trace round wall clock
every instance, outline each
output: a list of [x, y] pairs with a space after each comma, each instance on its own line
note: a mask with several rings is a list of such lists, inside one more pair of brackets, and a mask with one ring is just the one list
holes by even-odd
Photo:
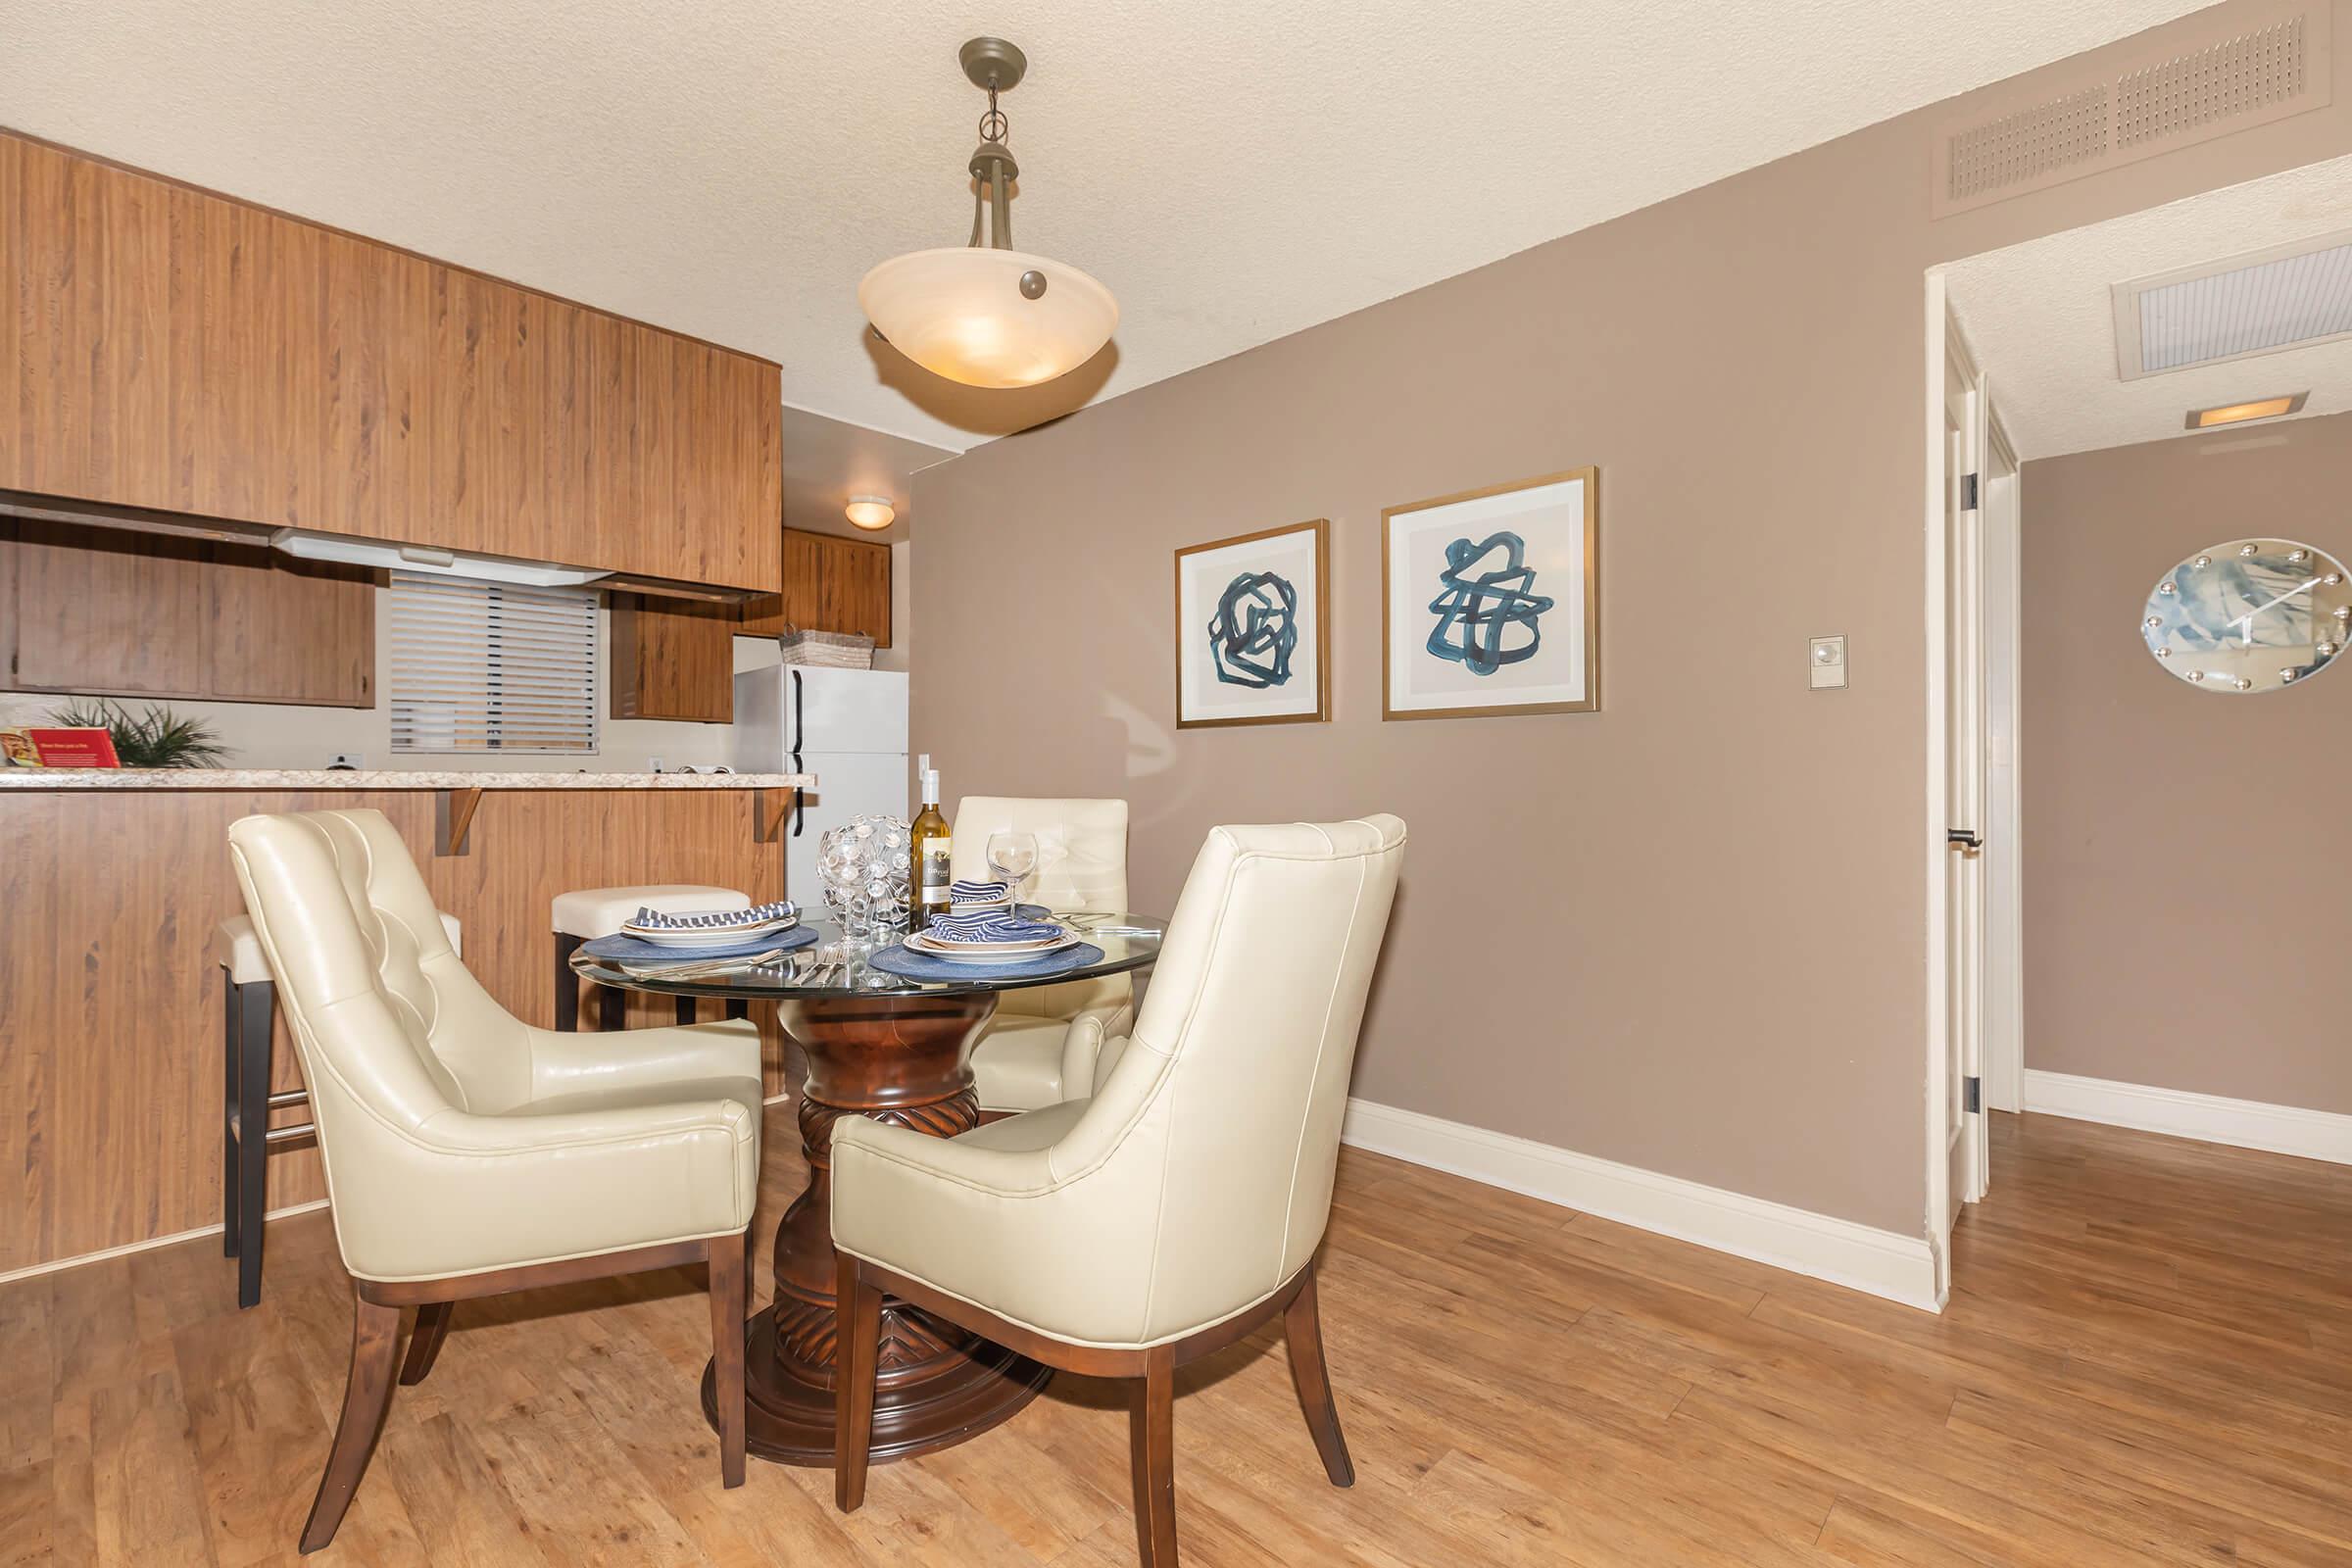
[[2153, 586], [2140, 626], [2149, 652], [2170, 674], [2200, 689], [2230, 694], [2266, 693], [2303, 682], [2335, 660], [2352, 632], [2352, 585], [2341, 563], [2313, 547], [2291, 541], [2253, 539], [2217, 544], [2173, 567]]

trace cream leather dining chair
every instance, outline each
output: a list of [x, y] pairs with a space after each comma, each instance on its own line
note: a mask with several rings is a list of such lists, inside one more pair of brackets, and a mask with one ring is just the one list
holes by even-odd
[[878, 1352], [879, 1310], [886, 1291], [1039, 1361], [1081, 1374], [1129, 1378], [1138, 1544], [1147, 1568], [1176, 1564], [1172, 1432], [1173, 1372], [1281, 1314], [1299, 1404], [1333, 1485], [1353, 1482], [1322, 1354], [1313, 1264], [1328, 1220], [1343, 1114], [1364, 1003], [1388, 919], [1405, 843], [1404, 823], [1383, 814], [1346, 823], [1214, 828], [1196, 861], [1172, 920], [1133, 1036], [1095, 1096], [994, 1122], [948, 1142], [854, 1116], [832, 1128], [832, 1221], [839, 1265], [837, 1503], [852, 1511], [863, 1498]]
[[497, 1004], [456, 956], [405, 843], [378, 810], [247, 816], [229, 827], [232, 863], [302, 1062], [343, 1263], [356, 1289], [354, 1340], [347, 1391], [332, 1447], [300, 1545], [308, 1553], [330, 1542], [367, 1468], [390, 1399], [402, 1306], [420, 1308], [399, 1382], [414, 1385], [431, 1369], [456, 1300], [707, 1260], [725, 1486], [741, 1485], [744, 1469], [745, 1237], [758, 1188], [761, 1102], [758, 1031], [749, 1021], [632, 1031], [619, 1051], [611, 1040], [527, 1027]]
[[[1103, 1055], [1105, 1044], [1125, 1037], [1132, 1026], [1132, 983], [1128, 974], [1006, 992], [970, 1060], [982, 1111], [1026, 1111], [1092, 1095], [1097, 1078], [1110, 1065]], [[1122, 911], [1126, 908], [1128, 807], [1124, 800], [1018, 798], [966, 796], [957, 803], [951, 868], [956, 879], [987, 880], [995, 875], [986, 858], [990, 836], [1003, 829], [1031, 832], [1039, 842], [1038, 867], [1024, 897], [1059, 911]]]

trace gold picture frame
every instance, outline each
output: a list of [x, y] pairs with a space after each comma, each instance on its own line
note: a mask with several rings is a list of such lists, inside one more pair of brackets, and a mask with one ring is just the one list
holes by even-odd
[[[1525, 479], [1472, 489], [1385, 509], [1382, 514], [1381, 562], [1382, 595], [1382, 716], [1384, 721], [1599, 711], [1600, 689], [1597, 467], [1589, 466]], [[1393, 572], [1399, 519], [1504, 495], [1571, 484], [1581, 484], [1582, 697], [1567, 700], [1502, 701], [1465, 705], [1397, 707], [1396, 649], [1397, 587]]]
[[[1330, 716], [1329, 521], [1325, 517], [1249, 532], [1179, 549], [1174, 553], [1175, 662], [1176, 726], [1178, 730], [1273, 724], [1327, 722]], [[1188, 716], [1187, 657], [1201, 657], [1193, 635], [1207, 636], [1208, 620], [1198, 614], [1187, 615], [1186, 598], [1188, 559], [1234, 551], [1238, 559], [1252, 554], [1244, 547], [1263, 545], [1301, 534], [1311, 538], [1312, 585], [1304, 597], [1311, 621], [1301, 642], [1312, 651], [1312, 710], [1253, 712], [1200, 712], [1202, 705], [1197, 700], [1190, 705], [1194, 716]]]

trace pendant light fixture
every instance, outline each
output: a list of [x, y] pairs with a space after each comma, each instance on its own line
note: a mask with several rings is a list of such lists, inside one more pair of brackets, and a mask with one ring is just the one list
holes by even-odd
[[877, 333], [918, 365], [948, 379], [988, 389], [1041, 384], [1076, 368], [1102, 348], [1118, 321], [1117, 302], [1101, 282], [1078, 269], [1011, 246], [1008, 187], [1019, 172], [1004, 140], [1009, 126], [997, 98], [1019, 82], [1027, 67], [1023, 52], [1005, 40], [984, 37], [965, 42], [959, 56], [965, 74], [988, 94], [989, 106], [979, 124], [981, 142], [967, 165], [974, 183], [973, 223], [967, 246], [913, 251], [876, 265], [859, 283], [858, 300]]

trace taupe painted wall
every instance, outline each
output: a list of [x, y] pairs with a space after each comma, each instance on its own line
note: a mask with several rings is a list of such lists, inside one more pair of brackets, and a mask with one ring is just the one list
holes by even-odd
[[[1205, 829], [1216, 822], [1397, 811], [1413, 831], [1405, 879], [1364, 1036], [1355, 1091], [1362, 1097], [1910, 1234], [1924, 1231], [1927, 833], [1924, 818], [1924, 271], [1930, 265], [2352, 149], [2352, 92], [2329, 109], [1931, 224], [1929, 115], [1889, 122], [1001, 441], [916, 476], [915, 614], [932, 627], [1009, 608], [1020, 632], [974, 651], [926, 636], [913, 662], [914, 746], [934, 753], [948, 791], [1127, 796], [1133, 807], [1132, 884], [1140, 907], [1167, 909]], [[1380, 721], [1378, 536], [1382, 507], [1589, 463], [1599, 468], [1603, 712], [1388, 724]], [[1326, 725], [1174, 731], [1171, 554], [1179, 546], [1318, 515], [1332, 519], [1334, 720]], [[1806, 637], [1850, 635], [1853, 688], [1823, 696], [1806, 690]]]
[[2234, 537], [2286, 536], [2352, 560], [2352, 414], [2184, 438], [2033, 462], [2024, 466], [2021, 750], [2028, 1067], [2337, 1112], [2352, 1112], [2352, 1049], [2344, 1025], [2345, 936], [2336, 887], [2352, 858], [2352, 674], [2328, 671], [2302, 687], [2240, 699], [2191, 690], [2162, 671], [2146, 652], [2135, 625], [2147, 593], [2162, 573], [2203, 548]]

